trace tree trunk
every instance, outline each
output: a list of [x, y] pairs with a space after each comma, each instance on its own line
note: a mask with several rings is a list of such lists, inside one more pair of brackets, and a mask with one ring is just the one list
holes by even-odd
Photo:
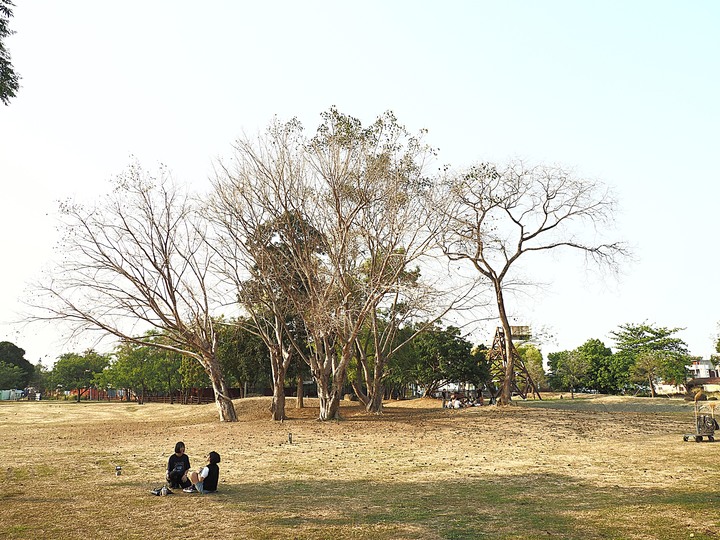
[[367, 412], [371, 412], [377, 414], [382, 413], [383, 409], [383, 386], [379, 383], [377, 383], [373, 386], [379, 386], [379, 388], [374, 389], [371, 397], [366, 407]]
[[212, 355], [203, 356], [204, 366], [210, 378], [219, 415], [221, 421], [226, 422], [235, 422], [238, 420], [236, 411], [233, 403], [229, 396], [229, 392], [216, 357]]
[[648, 378], [651, 395], [652, 398], [656, 398], [656, 394], [652, 378], [651, 374], [650, 376], [649, 374]]
[[216, 403], [220, 417], [220, 420], [224, 422], [234, 422], [238, 421], [236, 412], [232, 400], [224, 396], [216, 395]]
[[300, 409], [304, 407], [304, 393], [303, 380], [301, 375], [298, 375], [297, 379], [296, 392], [296, 408]]
[[273, 400], [271, 409], [272, 413], [272, 419], [278, 421], [283, 421], [285, 418], [285, 380], [288, 367], [292, 358], [290, 353], [283, 350], [282, 345], [278, 345], [270, 348], [270, 355], [273, 383]]
[[367, 408], [369, 401], [369, 396], [364, 391], [361, 384], [356, 381], [352, 381], [351, 384], [355, 393], [355, 394], [362, 405]]
[[339, 394], [331, 383], [329, 380], [317, 380], [319, 402], [320, 402], [319, 420], [323, 421], [337, 419], [339, 418], [339, 410], [340, 398]]
[[[362, 405], [367, 408], [369, 404], [371, 392], [369, 386], [370, 375], [367, 365], [367, 356], [365, 351], [358, 342], [356, 345], [358, 363], [356, 380], [350, 382], [355, 394]], [[365, 384], [363, 389], [363, 380]]]
[[272, 420], [277, 421], [284, 421], [285, 417], [285, 397], [284, 388], [277, 389], [277, 385], [276, 384], [273, 393], [273, 399], [271, 408], [272, 416]]
[[343, 348], [340, 360], [337, 359], [335, 347], [331, 343], [327, 342], [320, 345], [321, 355], [313, 357], [310, 367], [316, 382], [318, 391], [318, 396], [320, 403], [319, 420], [324, 421], [339, 418], [339, 411], [347, 366], [352, 356], [353, 351], [351, 343]]
[[[342, 386], [344, 382], [344, 368], [342, 359], [340, 365], [336, 366], [331, 375], [330, 370], [324, 370], [315, 376], [318, 388], [318, 395], [320, 403], [319, 420], [324, 421], [328, 420], [339, 419], [339, 410], [341, 398]], [[331, 365], [330, 358], [326, 358], [326, 364]], [[334, 354], [331, 350], [330, 354]]]
[[380, 414], [383, 408], [383, 398], [385, 389], [381, 377], [378, 376], [376, 368], [373, 378], [372, 384], [368, 386], [369, 391], [368, 396], [369, 399], [366, 405], [366, 411], [371, 413]]
[[380, 414], [383, 408], [383, 400], [385, 389], [382, 378], [385, 363], [384, 359], [384, 355], [377, 354], [371, 378], [373, 379], [368, 381], [368, 396], [369, 400], [366, 406], [366, 410], [371, 413]]
[[330, 376], [324, 377], [317, 377], [318, 397], [320, 400], [320, 414], [317, 420], [337, 420], [340, 416], [340, 401], [341, 397], [340, 393], [342, 389], [337, 387], [337, 379], [333, 378], [331, 383]]
[[500, 405], [509, 405], [512, 397], [512, 390], [514, 383], [514, 362], [512, 338], [509, 321], [505, 310], [504, 301], [501, 285], [499, 282], [494, 282], [499, 315], [504, 334], [506, 363], [503, 384], [500, 396]]

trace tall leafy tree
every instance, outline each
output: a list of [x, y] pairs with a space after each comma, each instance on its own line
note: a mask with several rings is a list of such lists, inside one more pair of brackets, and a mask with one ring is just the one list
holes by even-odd
[[530, 343], [526, 343], [517, 347], [517, 351], [521, 358], [532, 380], [538, 389], [545, 388], [547, 387], [547, 377], [543, 365], [543, 359], [542, 352], [534, 345]]
[[52, 386], [51, 378], [52, 374], [49, 369], [40, 362], [38, 362], [34, 367], [34, 372], [29, 384], [39, 391], [44, 394], [46, 394], [50, 391], [54, 390]]
[[614, 368], [612, 350], [608, 347], [599, 339], [590, 339], [574, 350], [588, 359], [590, 364], [586, 378], [587, 386], [601, 393], [614, 393], [618, 391], [622, 388], [623, 384], [617, 378]]
[[627, 323], [620, 325], [618, 330], [611, 332], [616, 344], [617, 354], [632, 356], [640, 352], [650, 350], [666, 352], [670, 354], [681, 355], [687, 354], [687, 344], [681, 339], [673, 335], [684, 329], [676, 328], [660, 327], [645, 322], [638, 324]]
[[22, 382], [25, 375], [19, 367], [15, 365], [0, 361], [0, 389], [16, 389], [24, 387]]
[[149, 386], [149, 381], [152, 376], [148, 361], [144, 351], [145, 347], [131, 342], [121, 342], [117, 347], [108, 367], [99, 378], [104, 386], [125, 390], [128, 401], [133, 393], [138, 396], [139, 402], [143, 401], [145, 389]]
[[324, 240], [321, 233], [307, 222], [300, 212], [290, 210], [283, 204], [281, 213], [261, 223], [257, 228], [252, 220], [246, 224], [248, 235], [246, 243], [252, 264], [251, 278], [239, 284], [239, 300], [251, 317], [245, 327], [246, 331], [254, 332], [266, 345], [269, 355], [273, 393], [272, 416], [273, 420], [283, 420], [285, 416], [285, 389], [287, 372], [298, 351], [304, 353], [309, 350], [303, 347], [306, 342], [297, 332], [305, 326], [298, 306], [304, 306], [311, 286], [310, 282], [316, 278], [311, 274], [300, 271], [295, 261], [307, 258], [314, 261], [324, 252]]
[[[416, 350], [415, 352], [414, 343], [410, 341], [409, 346], [401, 348], [389, 359], [386, 374], [385, 382], [389, 391], [398, 395], [405, 395], [407, 389], [413, 384], [417, 382], [414, 373], [414, 369], [417, 363]], [[400, 328], [396, 339], [401, 342], [411, 339], [414, 333], [414, 329], [408, 326]]]
[[686, 342], [674, 335], [682, 328], [676, 328], [660, 327], [645, 322], [638, 324], [627, 323], [620, 325], [619, 329], [611, 333], [616, 343], [616, 351], [614, 355], [618, 369], [627, 369], [626, 380], [640, 379], [653, 381], [649, 386], [654, 396], [654, 381], [660, 379], [666, 379], [679, 380], [679, 370], [684, 371], [684, 367], [689, 361], [689, 355]]
[[191, 388], [207, 388], [210, 384], [210, 380], [207, 374], [201, 365], [192, 359], [186, 357], [182, 357], [178, 371], [180, 378], [180, 386], [182, 391], [186, 398], [190, 395]]
[[555, 388], [562, 390], [570, 390], [572, 399], [577, 389], [585, 385], [586, 381], [586, 377], [590, 369], [590, 359], [585, 355], [575, 350], [573, 351], [565, 351], [557, 353], [552, 353], [548, 355], [550, 368], [551, 366], [552, 374], [551, 379]]
[[259, 336], [257, 331], [251, 331], [252, 322], [244, 319], [230, 319], [225, 323], [218, 325], [218, 357], [230, 384], [243, 388], [255, 386], [259, 383], [268, 383], [271, 377], [269, 349]]
[[471, 384], [480, 392], [491, 381], [490, 362], [487, 357], [489, 349], [486, 345], [481, 344], [472, 348], [470, 354], [466, 359], [465, 363], [460, 365], [452, 372], [456, 381], [463, 382], [467, 382]]
[[[167, 394], [172, 398], [181, 387], [181, 378], [180, 367], [184, 357], [178, 352], [156, 347], [153, 347], [151, 351], [155, 366], [154, 389]], [[192, 362], [202, 369], [202, 365], [190, 358], [188, 360]], [[203, 387], [207, 387], [211, 386], [209, 378]]]
[[649, 350], [639, 352], [635, 358], [632, 374], [632, 380], [637, 383], [643, 385], [647, 384], [652, 398], [656, 396], [656, 389], [655, 384], [657, 379], [659, 378], [665, 362], [665, 356], [661, 351]]
[[461, 336], [460, 329], [451, 325], [443, 329], [436, 324], [433, 329], [424, 332], [416, 337], [413, 342], [413, 348], [415, 355], [414, 377], [418, 384], [424, 388], [425, 396], [432, 396], [440, 387], [449, 382], [466, 382], [469, 377], [476, 378], [472, 368], [479, 364], [479, 358], [472, 355], [472, 344]]
[[23, 349], [8, 341], [4, 341], [0, 343], [0, 361], [12, 366], [17, 366], [21, 374], [21, 377], [18, 386], [24, 388], [29, 385], [35, 371], [34, 366], [24, 357], [25, 353]]
[[15, 97], [20, 85], [20, 76], [16, 73], [11, 61], [10, 53], [5, 44], [6, 38], [15, 33], [9, 27], [9, 20], [13, 14], [12, 7], [15, 5], [9, 0], [0, 0], [0, 99], [5, 105], [9, 105], [10, 99]]
[[[104, 385], [130, 390], [137, 396], [140, 402], [144, 402], [146, 393], [150, 391], [162, 392], [171, 395], [181, 387], [181, 379], [180, 368], [182, 356], [175, 352], [152, 345], [145, 345], [130, 341], [123, 341], [116, 347], [114, 357], [109, 366], [102, 374], [101, 379]], [[162, 341], [165, 337], [154, 332], [149, 332], [146, 338], [150, 342]]]
[[98, 383], [98, 378], [109, 363], [109, 357], [91, 349], [81, 353], [65, 353], [60, 356], [56, 362], [53, 369], [53, 379], [56, 384], [63, 387], [67, 390], [76, 390], [77, 401], [80, 401], [82, 395], [86, 393], [94, 385]]

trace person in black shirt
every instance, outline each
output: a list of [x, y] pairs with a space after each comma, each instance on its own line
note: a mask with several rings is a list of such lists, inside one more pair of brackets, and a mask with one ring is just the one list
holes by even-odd
[[219, 468], [217, 464], [220, 462], [220, 456], [216, 451], [212, 451], [206, 456], [208, 464], [197, 472], [190, 473], [190, 478], [192, 485], [182, 490], [187, 493], [211, 493], [217, 491], [219, 476]]
[[177, 489], [190, 487], [192, 484], [188, 477], [190, 466], [189, 458], [185, 453], [185, 446], [183, 442], [178, 442], [175, 446], [175, 453], [169, 457], [166, 474], [166, 479], [171, 489], [173, 488]]

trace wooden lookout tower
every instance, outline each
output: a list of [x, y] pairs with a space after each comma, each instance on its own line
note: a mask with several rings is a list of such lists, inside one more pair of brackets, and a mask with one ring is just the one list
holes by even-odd
[[[530, 328], [526, 326], [511, 326], [511, 349], [514, 360], [514, 379], [511, 391], [525, 399], [530, 395], [542, 399], [538, 390], [515, 347], [513, 342], [530, 340]], [[494, 399], [498, 398], [502, 390], [508, 360], [506, 354], [506, 342], [503, 327], [497, 327], [492, 347], [488, 353], [488, 359], [490, 363], [491, 382], [489, 389]]]

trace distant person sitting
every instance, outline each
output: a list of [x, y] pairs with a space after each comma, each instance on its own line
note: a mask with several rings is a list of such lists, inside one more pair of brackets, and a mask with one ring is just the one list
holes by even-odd
[[178, 442], [175, 446], [175, 453], [169, 457], [166, 474], [166, 479], [171, 489], [187, 488], [193, 485], [188, 477], [190, 466], [189, 458], [185, 453], [185, 446], [183, 442]]
[[206, 456], [208, 464], [198, 471], [190, 473], [190, 478], [192, 485], [182, 490], [187, 493], [212, 493], [217, 491], [219, 476], [219, 468], [217, 464], [221, 461], [219, 453], [212, 451]]

